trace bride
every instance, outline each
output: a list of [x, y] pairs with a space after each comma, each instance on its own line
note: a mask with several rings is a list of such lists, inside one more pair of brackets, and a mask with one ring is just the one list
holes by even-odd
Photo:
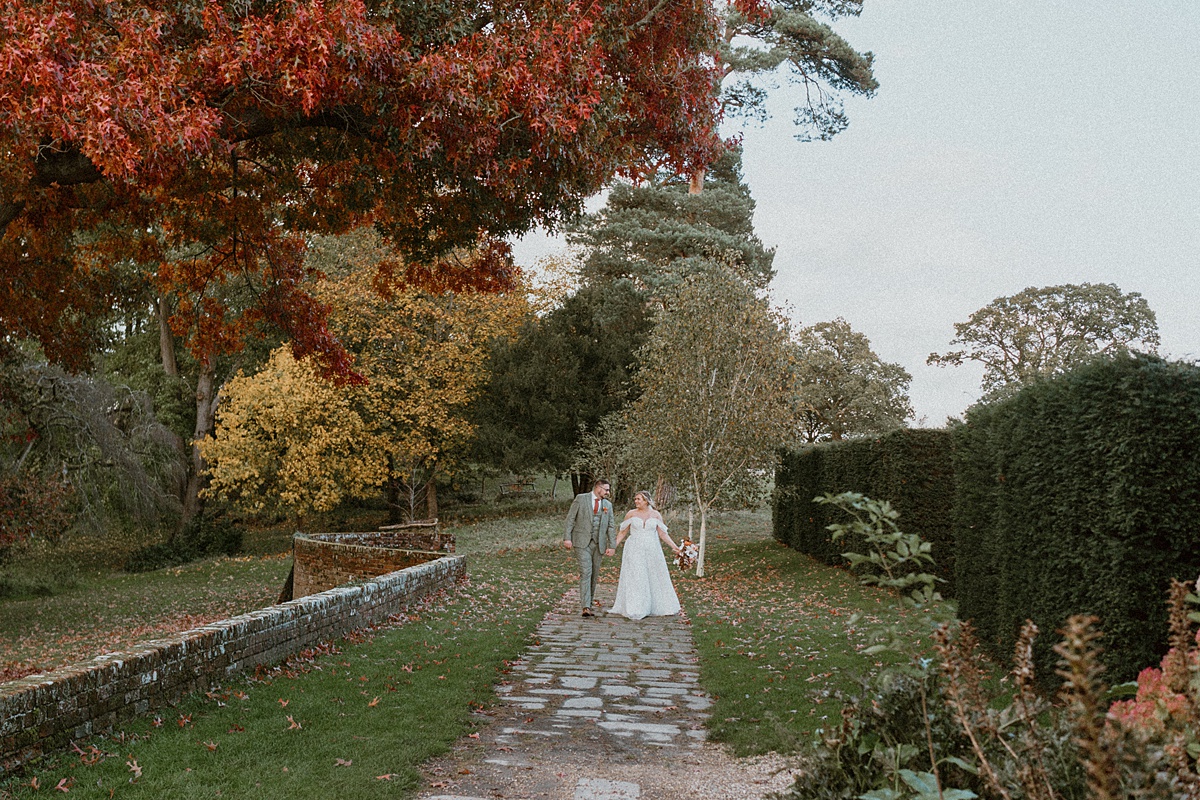
[[621, 524], [616, 542], [618, 548], [627, 537], [629, 541], [624, 549], [615, 603], [608, 613], [616, 613], [635, 620], [650, 616], [675, 615], [681, 607], [671, 581], [667, 564], [659, 540], [668, 545], [675, 554], [680, 552], [670, 537], [660, 514], [654, 507], [648, 492], [641, 491], [634, 495], [635, 509], [629, 511]]

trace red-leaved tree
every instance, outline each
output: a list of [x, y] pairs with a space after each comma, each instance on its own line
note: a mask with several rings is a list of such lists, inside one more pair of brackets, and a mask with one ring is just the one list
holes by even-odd
[[[328, 373], [353, 377], [350, 360], [325, 325], [326, 310], [306, 292], [306, 237], [373, 223], [410, 262], [431, 262], [450, 249], [556, 222], [617, 173], [635, 174], [647, 164], [666, 162], [687, 173], [709, 164], [717, 148], [716, 22], [708, 0], [496, 0], [435, 3], [370, 0], [9, 0], [0, 11], [0, 342], [34, 338], [54, 361], [82, 366], [103, 334], [104, 314], [122, 301], [131, 264], [150, 278], [175, 337], [182, 337], [200, 362], [197, 434], [212, 423], [213, 361], [269, 327], [285, 332], [297, 356], [314, 355]], [[758, 0], [741, 0], [743, 13], [757, 14]]]

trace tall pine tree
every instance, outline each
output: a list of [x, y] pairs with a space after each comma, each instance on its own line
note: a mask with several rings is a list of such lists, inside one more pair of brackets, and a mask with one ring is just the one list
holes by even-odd
[[586, 216], [566, 232], [569, 242], [585, 251], [584, 276], [589, 283], [606, 286], [627, 278], [639, 290], [652, 296], [661, 296], [687, 276], [712, 269], [714, 262], [730, 267], [754, 288], [764, 288], [773, 276], [774, 250], [766, 248], [753, 230], [754, 202], [741, 174], [741, 148], [731, 148], [705, 173], [703, 192], [689, 193], [689, 182], [677, 176], [660, 176], [658, 180], [640, 185], [619, 184], [610, 191], [605, 208]]

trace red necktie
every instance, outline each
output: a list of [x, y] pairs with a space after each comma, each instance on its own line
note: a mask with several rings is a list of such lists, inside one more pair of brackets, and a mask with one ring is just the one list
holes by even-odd
[[600, 499], [595, 497], [594, 504], [594, 514], [597, 515], [600, 513]]

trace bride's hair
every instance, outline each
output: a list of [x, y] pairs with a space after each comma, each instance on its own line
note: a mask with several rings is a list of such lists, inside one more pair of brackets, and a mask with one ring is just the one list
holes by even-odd
[[651, 494], [648, 491], [642, 490], [635, 493], [634, 497], [641, 496], [645, 499], [648, 505], [651, 509], [655, 509], [655, 505]]

